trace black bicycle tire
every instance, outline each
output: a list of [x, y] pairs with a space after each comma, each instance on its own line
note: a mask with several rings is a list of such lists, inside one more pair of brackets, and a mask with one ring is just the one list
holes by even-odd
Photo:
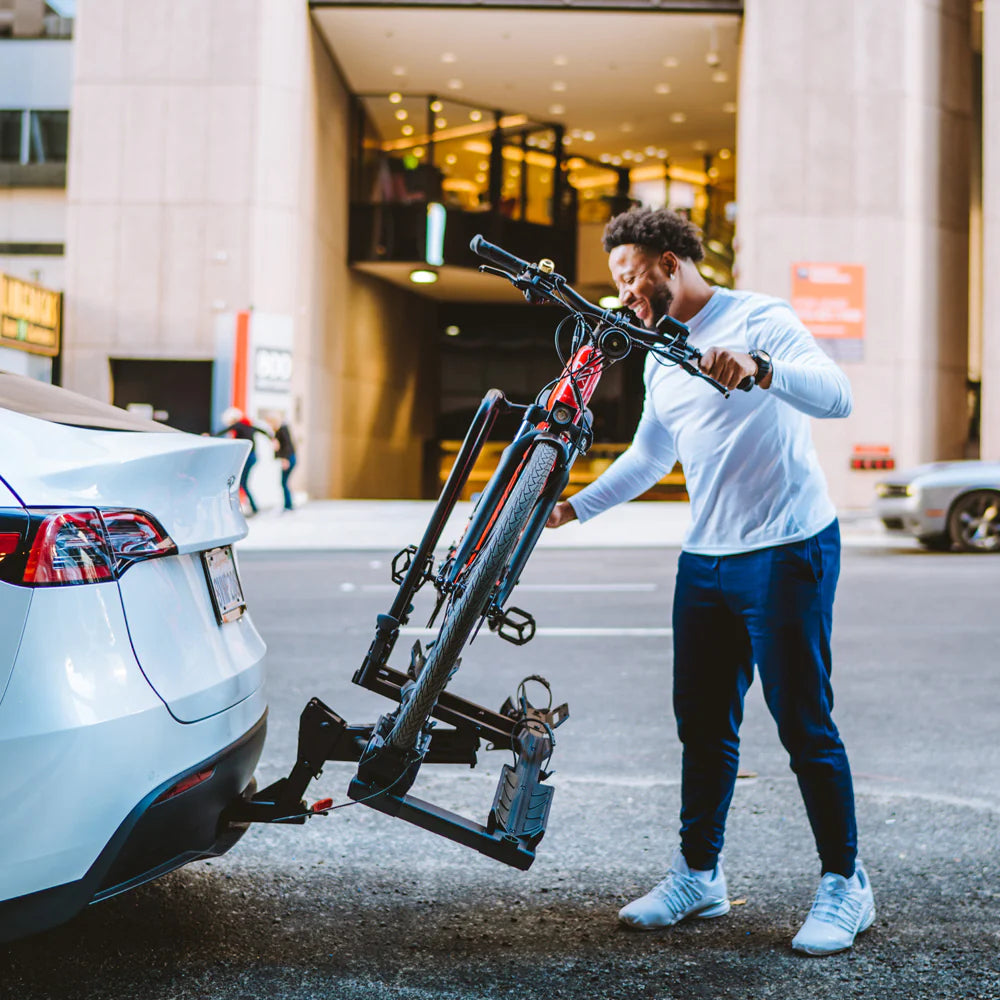
[[501, 511], [466, 575], [462, 592], [446, 609], [437, 638], [429, 652], [422, 670], [406, 700], [399, 711], [386, 741], [398, 749], [412, 748], [451, 676], [452, 670], [470, 635], [483, 614], [494, 587], [509, 559], [530, 515], [541, 495], [557, 458], [555, 446], [540, 441], [532, 451]]

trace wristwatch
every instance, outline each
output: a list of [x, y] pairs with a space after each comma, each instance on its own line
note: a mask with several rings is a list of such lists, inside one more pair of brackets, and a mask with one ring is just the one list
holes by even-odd
[[754, 376], [754, 383], [758, 385], [772, 372], [772, 364], [770, 355], [763, 351], [751, 350], [748, 355], [757, 364], [757, 370]]

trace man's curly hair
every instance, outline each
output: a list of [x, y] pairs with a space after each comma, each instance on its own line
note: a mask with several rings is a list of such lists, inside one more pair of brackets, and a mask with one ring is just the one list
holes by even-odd
[[704, 256], [700, 230], [686, 218], [667, 209], [634, 208], [612, 218], [605, 228], [603, 235], [603, 247], [606, 253], [621, 245], [637, 244], [656, 252], [670, 251], [680, 258], [699, 262]]

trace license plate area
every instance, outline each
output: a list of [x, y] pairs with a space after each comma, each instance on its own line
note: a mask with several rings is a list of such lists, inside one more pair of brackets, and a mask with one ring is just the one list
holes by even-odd
[[237, 620], [243, 615], [247, 607], [231, 546], [228, 545], [203, 552], [202, 559], [217, 620], [220, 625]]

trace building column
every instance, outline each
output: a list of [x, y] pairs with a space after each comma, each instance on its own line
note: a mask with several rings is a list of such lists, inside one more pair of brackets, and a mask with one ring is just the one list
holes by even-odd
[[997, 274], [1000, 267], [1000, 115], [1000, 10], [994, 1], [983, 4], [983, 223], [982, 366], [981, 428], [980, 457], [1000, 462], [1000, 288], [989, 276]]
[[857, 360], [841, 361], [854, 386], [855, 413], [845, 421], [815, 421], [814, 434], [835, 502], [841, 506], [868, 506], [876, 473], [850, 470], [850, 458], [855, 445], [888, 445], [899, 465], [962, 456], [967, 432], [969, 164], [971, 133], [971, 50], [968, 0], [844, 0], [834, 5], [823, 0], [746, 0], [740, 90], [737, 239], [737, 284], [744, 287], [790, 298], [793, 263], [860, 264], [864, 270], [864, 334]]

